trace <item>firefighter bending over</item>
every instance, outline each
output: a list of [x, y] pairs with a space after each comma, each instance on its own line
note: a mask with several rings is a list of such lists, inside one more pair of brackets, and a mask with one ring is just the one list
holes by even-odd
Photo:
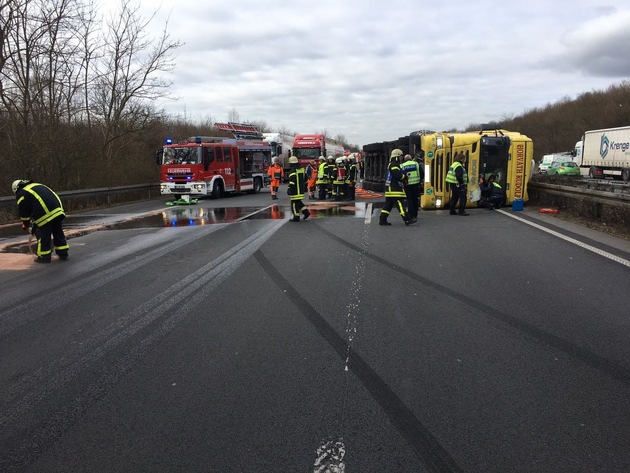
[[22, 222], [22, 227], [25, 231], [29, 230], [30, 223], [32, 222], [32, 233], [37, 239], [37, 263], [50, 263], [52, 254], [51, 243], [51, 235], [55, 251], [61, 260], [67, 260], [69, 247], [67, 243], [62, 224], [65, 215], [61, 201], [57, 194], [45, 185], [26, 180], [15, 180], [12, 185], [12, 189], [16, 196], [19, 216]]

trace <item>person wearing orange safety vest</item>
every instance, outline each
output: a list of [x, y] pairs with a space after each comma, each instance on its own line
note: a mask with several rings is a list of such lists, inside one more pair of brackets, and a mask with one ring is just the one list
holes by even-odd
[[312, 160], [307, 167], [306, 171], [307, 183], [307, 187], [309, 198], [309, 200], [315, 200], [315, 191], [317, 187], [318, 173], [318, 165], [316, 160]]
[[61, 260], [67, 260], [69, 247], [67, 243], [62, 224], [65, 215], [61, 201], [58, 195], [45, 185], [27, 180], [15, 180], [12, 185], [12, 189], [16, 196], [16, 200], [19, 216], [22, 222], [22, 229], [28, 231], [32, 223], [31, 233], [37, 238], [37, 257], [34, 262], [41, 263], [50, 263], [52, 254], [51, 239], [55, 251]]
[[[457, 215], [468, 216], [469, 214], [465, 211], [467, 195], [468, 176], [466, 170], [466, 168], [462, 165], [466, 158], [463, 152], [459, 152], [455, 157], [455, 160], [448, 170], [446, 178], [446, 183], [450, 185], [451, 194], [449, 206], [450, 211], [450, 215]], [[459, 201], [459, 212], [454, 211]]]
[[391, 154], [386, 178], [385, 203], [381, 211], [379, 221], [379, 225], [386, 226], [392, 225], [388, 220], [389, 215], [395, 204], [406, 226], [410, 224], [410, 220], [406, 212], [406, 196], [404, 188], [405, 176], [401, 170], [400, 165], [403, 155], [401, 149], [394, 149]]
[[271, 179], [270, 188], [272, 200], [278, 200], [278, 190], [282, 181], [284, 177], [284, 171], [277, 158], [273, 158], [273, 164], [269, 167], [267, 172]]
[[300, 166], [296, 157], [292, 156], [289, 160], [290, 166], [289, 183], [287, 191], [291, 201], [291, 209], [293, 217], [290, 221], [295, 222], [300, 222], [300, 214], [301, 212], [305, 221], [310, 215], [310, 212], [302, 201], [306, 188], [305, 170]]

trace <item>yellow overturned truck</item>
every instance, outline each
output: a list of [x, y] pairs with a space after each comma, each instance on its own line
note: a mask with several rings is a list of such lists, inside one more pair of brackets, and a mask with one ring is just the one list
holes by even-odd
[[384, 183], [389, 155], [392, 149], [399, 148], [405, 153], [422, 159], [424, 172], [424, 192], [421, 198], [421, 209], [441, 209], [449, 207], [450, 191], [445, 181], [446, 175], [455, 155], [462, 151], [466, 157], [465, 164], [469, 178], [467, 207], [477, 207], [475, 196], [478, 192], [480, 178], [493, 174], [497, 175], [497, 180], [506, 192], [508, 205], [518, 199], [528, 201], [527, 185], [531, 170], [533, 154], [532, 139], [520, 133], [485, 126], [479, 131], [459, 133], [419, 131], [393, 141], [364, 145], [364, 188], [380, 191]]

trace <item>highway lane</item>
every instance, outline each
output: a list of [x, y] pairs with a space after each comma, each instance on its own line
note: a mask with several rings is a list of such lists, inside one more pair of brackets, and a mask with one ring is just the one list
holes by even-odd
[[[284, 210], [254, 212], [269, 205], [268, 193], [202, 202], [179, 214], [189, 225], [179, 227], [159, 201], [82, 215], [81, 225], [125, 223], [71, 238], [71, 261], [0, 272], [0, 427], [0, 471], [327, 471], [326, 464], [350, 471], [627, 471], [630, 463], [627, 441], [630, 436], [630, 351], [627, 309], [630, 252], [626, 243], [530, 214], [473, 210], [466, 219], [439, 211], [422, 213], [419, 224], [405, 227], [394, 212], [391, 227], [380, 227], [366, 210], [373, 199], [356, 208], [321, 208], [308, 222], [290, 223]], [[510, 216], [529, 220], [581, 243], [582, 247]], [[591, 246], [616, 257], [618, 261], [591, 251]]]

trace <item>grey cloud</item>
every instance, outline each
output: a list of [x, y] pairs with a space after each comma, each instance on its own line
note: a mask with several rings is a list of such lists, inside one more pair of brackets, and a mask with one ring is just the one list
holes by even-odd
[[571, 71], [581, 72], [588, 76], [619, 78], [624, 78], [630, 76], [630, 56], [627, 51], [630, 44], [630, 10], [618, 11], [613, 8], [601, 8], [597, 11], [609, 13], [599, 17], [569, 33], [563, 38], [564, 52], [545, 59], [544, 64], [554, 70]]

